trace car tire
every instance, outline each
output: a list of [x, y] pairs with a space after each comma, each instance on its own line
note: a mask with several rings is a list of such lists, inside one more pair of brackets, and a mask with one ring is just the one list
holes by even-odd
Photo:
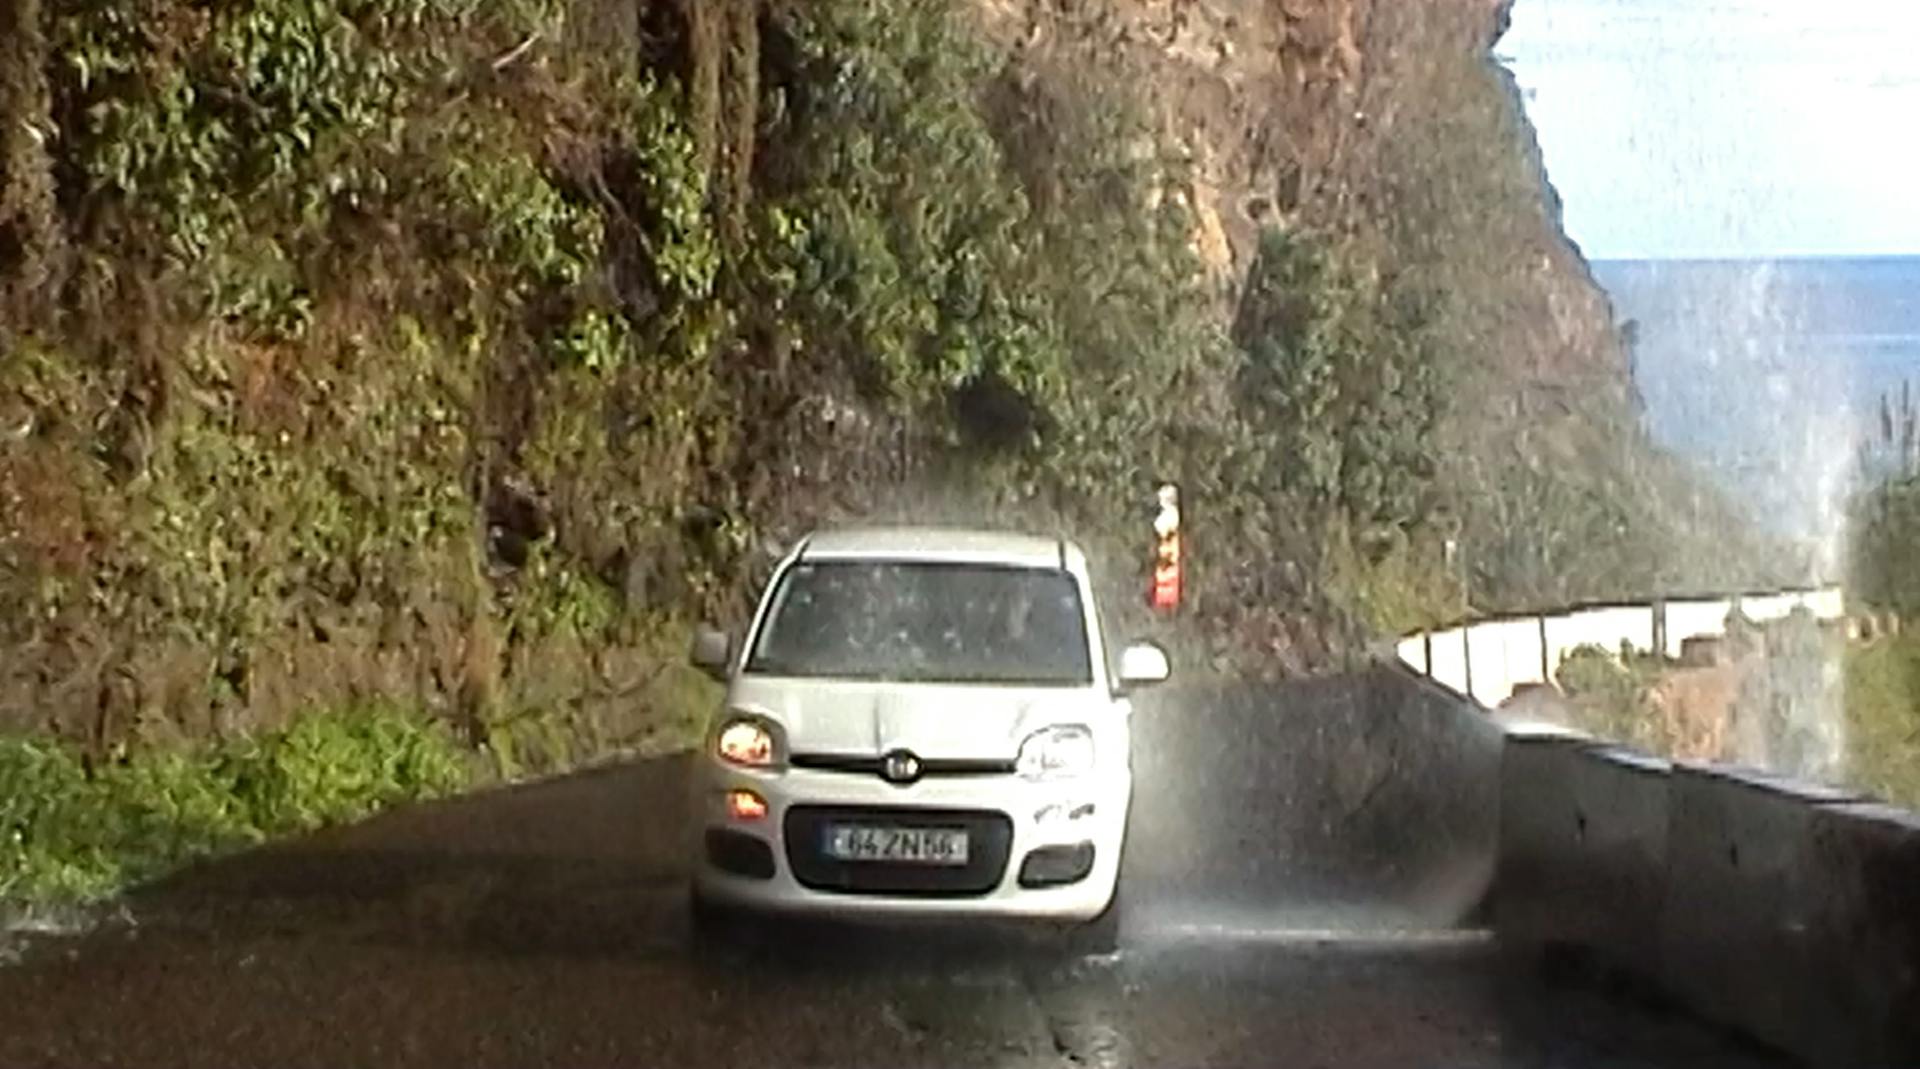
[[1124, 914], [1123, 901], [1118, 883], [1106, 908], [1097, 916], [1069, 930], [1067, 940], [1069, 951], [1078, 956], [1102, 956], [1114, 953], [1119, 948], [1119, 936]]

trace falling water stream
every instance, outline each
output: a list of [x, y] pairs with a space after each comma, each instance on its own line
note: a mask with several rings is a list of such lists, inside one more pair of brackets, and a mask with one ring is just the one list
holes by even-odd
[[[1632, 320], [1633, 373], [1648, 429], [1763, 528], [1794, 548], [1804, 583], [1844, 583], [1860, 447], [1883, 394], [1920, 373], [1920, 241], [1905, 183], [1914, 159], [1910, 140], [1893, 135], [1920, 100], [1908, 46], [1920, 14], [1912, 5], [1863, 0], [1813, 7], [1784, 0], [1741, 0], [1695, 5], [1613, 0], [1520, 0], [1499, 52], [1514, 70], [1571, 238], [1587, 252], [1622, 324]], [[1723, 759], [1826, 781], [1846, 782], [1845, 639], [1810, 629], [1769, 639], [1769, 658], [1757, 669], [1759, 698], [1745, 695]]]
[[[1848, 343], [1884, 282], [1885, 266], [1865, 259], [1713, 261], [1610, 261], [1595, 266], [1621, 315], [1636, 322], [1635, 376], [1655, 438], [1693, 460], [1701, 473], [1767, 531], [1796, 548], [1807, 583], [1840, 582], [1845, 574], [1848, 511], [1865, 413], [1896, 370], [1859, 359]], [[1779, 631], [1770, 639], [1769, 655], [1728, 739], [1730, 760], [1826, 781], [1844, 780], [1846, 746], [1841, 647], [1813, 632]]]

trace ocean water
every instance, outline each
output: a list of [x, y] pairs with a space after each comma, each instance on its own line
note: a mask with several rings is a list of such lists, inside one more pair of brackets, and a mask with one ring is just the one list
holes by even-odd
[[1634, 377], [1654, 437], [1694, 460], [1759, 519], [1784, 534], [1807, 540], [1826, 572], [1835, 572], [1843, 543], [1845, 502], [1856, 481], [1859, 445], [1878, 430], [1880, 399], [1910, 382], [1920, 405], [1920, 256], [1911, 257], [1693, 261], [1687, 260], [1596, 261], [1594, 275], [1614, 300], [1616, 318], [1635, 322]]

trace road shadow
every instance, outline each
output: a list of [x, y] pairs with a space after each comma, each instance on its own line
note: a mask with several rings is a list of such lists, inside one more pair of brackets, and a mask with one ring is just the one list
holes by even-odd
[[503, 787], [384, 813], [359, 824], [335, 828], [199, 864], [131, 892], [126, 902], [137, 926], [210, 941], [273, 939], [383, 945], [481, 955], [589, 957], [599, 959], [689, 957], [727, 970], [746, 965], [800, 975], [820, 971], [890, 973], [1017, 960], [1036, 963], [1073, 959], [1055, 932], [1029, 926], [939, 922], [884, 924], [742, 919], [729, 933], [698, 933], [691, 921], [687, 892], [690, 870], [689, 757], [677, 756], [609, 766], [536, 783]]
[[126, 903], [137, 924], [207, 938], [320, 937], [512, 953], [584, 953], [665, 951], [684, 940], [684, 890], [687, 873], [687, 757], [675, 756], [606, 766], [545, 781], [501, 787], [383, 813], [358, 824], [334, 828], [195, 865], [129, 893]]
[[[1131, 920], [1124, 938], [1135, 943], [1159, 934], [1311, 928], [1356, 931], [1447, 927], [1460, 923], [1483, 893], [1490, 865], [1498, 746], [1492, 730], [1388, 671], [1281, 686], [1228, 685], [1169, 688], [1142, 702], [1135, 721], [1136, 792], [1122, 884]], [[367, 820], [200, 864], [132, 892], [127, 901], [137, 924], [213, 939], [268, 937], [367, 941], [483, 953], [592, 955], [737, 954], [739, 946], [707, 947], [692, 939], [686, 908], [691, 757], [682, 755], [628, 762], [391, 811]], [[914, 960], [1051, 953], [1056, 933], [977, 924], [886, 927], [783, 924], [744, 945], [767, 964], [895, 969]]]

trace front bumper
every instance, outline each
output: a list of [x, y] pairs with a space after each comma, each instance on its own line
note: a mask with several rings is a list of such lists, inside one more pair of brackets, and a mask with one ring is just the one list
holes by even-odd
[[[1098, 916], [1114, 897], [1132, 785], [1125, 770], [1039, 783], [1013, 775], [934, 776], [900, 787], [872, 775], [792, 768], [776, 772], [746, 771], [706, 758], [696, 778], [695, 890], [710, 901], [771, 912], [824, 915], [903, 917], [993, 917], [1084, 921]], [[845, 875], [823, 871], [808, 842], [797, 838], [789, 850], [789, 831], [807, 837], [825, 819], [868, 817], [885, 822], [911, 821], [917, 813], [969, 828], [971, 839], [993, 854], [992, 870], [953, 875], [952, 882], [887, 891], [847, 888]], [[726, 793], [738, 789], [752, 790], [767, 803], [767, 815], [757, 820], [737, 820], [728, 813]], [[742, 874], [741, 855], [757, 853], [748, 839], [766, 843], [772, 875]], [[1031, 884], [1048, 875], [1071, 874], [1083, 850], [1093, 855], [1084, 877], [1044, 886], [1021, 886], [1023, 866]]]

